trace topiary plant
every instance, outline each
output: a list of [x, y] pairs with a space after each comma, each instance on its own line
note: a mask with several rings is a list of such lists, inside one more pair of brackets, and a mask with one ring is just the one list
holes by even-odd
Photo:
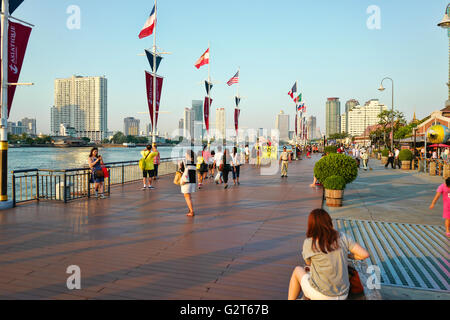
[[383, 151], [381, 152], [383, 157], [388, 157], [389, 155], [389, 149], [383, 149], [385, 150], [381, 150]]
[[333, 153], [319, 160], [316, 164], [314, 168], [314, 174], [317, 179], [322, 183], [329, 177], [335, 175], [341, 176], [344, 180], [346, 184], [353, 182], [357, 178], [358, 172], [358, 167], [356, 161], [352, 157], [342, 154], [335, 154]]
[[340, 176], [334, 175], [329, 177], [325, 180], [325, 181], [323, 185], [325, 189], [332, 190], [344, 190], [346, 185], [344, 178]]
[[331, 146], [327, 146], [324, 148], [324, 152], [329, 154], [333, 153], [337, 153], [337, 146], [333, 145], [329, 145]]
[[413, 153], [408, 149], [404, 149], [400, 151], [399, 156], [399, 160], [402, 161], [411, 161], [413, 158]]

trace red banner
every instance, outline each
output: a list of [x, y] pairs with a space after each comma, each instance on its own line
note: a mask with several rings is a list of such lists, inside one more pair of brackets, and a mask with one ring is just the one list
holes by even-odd
[[155, 124], [153, 124], [153, 109], [154, 111], [153, 104], [153, 83], [154, 75], [152, 75], [146, 71], [146, 80], [147, 94], [147, 98], [149, 109], [152, 126], [152, 128], [155, 128], [154, 132], [156, 132], [157, 125], [158, 121], [160, 102], [162, 88], [163, 82], [163, 78], [156, 76], [157, 79], [156, 84], [156, 109]]
[[205, 124], [207, 132], [209, 132], [209, 121], [210, 107], [213, 101], [211, 98], [205, 97], [204, 106], [204, 116]]
[[298, 116], [296, 113], [295, 120], [295, 136], [297, 139], [298, 135]]
[[236, 133], [238, 132], [239, 124], [240, 109], [236, 108], [235, 107], [234, 119], [235, 123], [235, 127]]
[[[28, 43], [32, 28], [23, 25], [15, 22], [9, 21], [9, 29], [8, 35], [9, 39], [8, 46], [8, 83], [18, 83]], [[8, 118], [11, 109], [15, 92], [17, 86], [13, 85], [8, 87]]]

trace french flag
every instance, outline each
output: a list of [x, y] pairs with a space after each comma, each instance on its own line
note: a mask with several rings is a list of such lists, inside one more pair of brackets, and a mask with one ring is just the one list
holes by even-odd
[[156, 6], [154, 6], [152, 11], [144, 26], [139, 35], [139, 39], [141, 39], [149, 36], [152, 35], [154, 28], [156, 24]]

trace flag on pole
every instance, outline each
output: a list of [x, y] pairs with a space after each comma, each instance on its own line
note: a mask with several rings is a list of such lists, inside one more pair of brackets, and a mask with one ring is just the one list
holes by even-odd
[[[12, 15], [15, 10], [22, 4], [24, 0], [10, 0], [9, 3], [9, 13]], [[0, 1], [0, 8], [1, 6], [1, 5], [3, 1]]]
[[228, 86], [230, 86], [236, 83], [239, 83], [239, 71], [227, 82]]
[[209, 47], [202, 56], [196, 61], [195, 66], [198, 70], [201, 66], [208, 64], [209, 64]]
[[292, 99], [294, 99], [294, 95], [297, 91], [297, 81], [289, 92], [288, 95], [291, 96]]
[[205, 86], [207, 94], [208, 95], [209, 95], [212, 88], [213, 88], [213, 84], [207, 81], [205, 81]]
[[151, 52], [145, 49], [145, 52], [150, 65], [153, 73], [156, 73], [158, 70], [160, 64], [163, 58], [161, 56], [157, 55], [156, 56], [156, 69], [155, 66], [153, 64], [154, 58], [154, 54]]
[[139, 35], [139, 39], [141, 39], [149, 36], [152, 35], [154, 28], [156, 24], [156, 6], [154, 6], [152, 11], [144, 26]]
[[294, 97], [294, 102], [296, 103], [300, 103], [298, 102], [302, 101], [302, 94], [300, 93], [295, 99]]

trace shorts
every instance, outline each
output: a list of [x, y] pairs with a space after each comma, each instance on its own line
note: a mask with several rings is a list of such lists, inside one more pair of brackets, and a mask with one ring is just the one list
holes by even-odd
[[342, 295], [343, 296], [330, 297], [323, 294], [312, 287], [309, 281], [310, 277], [310, 273], [307, 273], [302, 277], [301, 282], [301, 288], [303, 292], [306, 297], [312, 300], [346, 300], [348, 296], [348, 294]]
[[143, 170], [143, 178], [147, 178], [147, 175], [149, 178], [153, 178], [155, 175], [155, 171], [153, 170]]

